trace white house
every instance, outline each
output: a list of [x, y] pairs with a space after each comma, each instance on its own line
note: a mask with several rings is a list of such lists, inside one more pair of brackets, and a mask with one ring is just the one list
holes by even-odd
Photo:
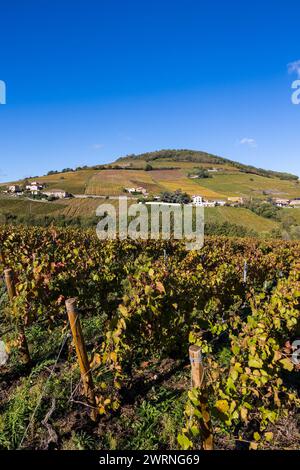
[[15, 193], [21, 192], [20, 186], [18, 185], [10, 185], [8, 188], [8, 192]]
[[[202, 196], [199, 196], [195, 195], [193, 196], [192, 197], [192, 205], [200, 207], [214, 207], [216, 206], [218, 202], [222, 202], [220, 201], [212, 201], [204, 200]], [[225, 205], [225, 202], [224, 203]]]
[[35, 194], [36, 194], [41, 190], [42, 190], [44, 186], [40, 183], [36, 181], [34, 181], [27, 185], [26, 186], [26, 190], [30, 191]]
[[276, 199], [275, 202], [276, 206], [279, 207], [288, 207], [290, 204], [290, 200], [286, 199]]
[[125, 188], [125, 191], [131, 194], [134, 193], [139, 194], [143, 194], [144, 196], [148, 195], [148, 193], [146, 189], [142, 187], [138, 187], [134, 188], [135, 187], [131, 188]]
[[196, 206], [201, 206], [202, 208], [203, 204], [203, 198], [204, 197], [195, 195], [193, 196], [192, 197], [192, 204]]
[[68, 197], [69, 195], [68, 193], [62, 190], [53, 190], [49, 191], [45, 191], [42, 193], [49, 197], [53, 197], [61, 199]]

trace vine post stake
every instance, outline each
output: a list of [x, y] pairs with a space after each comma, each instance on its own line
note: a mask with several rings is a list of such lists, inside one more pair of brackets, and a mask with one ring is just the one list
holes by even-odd
[[5, 267], [5, 258], [4, 254], [0, 248], [0, 261]]
[[[4, 269], [6, 264], [5, 261], [5, 257], [3, 252], [0, 247], [0, 264], [4, 265], [3, 266]], [[1, 286], [4, 282], [4, 279], [3, 281], [2, 276], [0, 280], [0, 284]]]
[[[31, 363], [31, 360], [27, 342], [24, 325], [24, 324], [21, 318], [18, 322], [18, 339], [20, 347], [19, 348], [22, 363], [27, 366]], [[4, 272], [5, 281], [9, 298], [11, 303], [16, 296], [16, 290], [15, 286], [14, 273], [12, 269], [5, 269]]]
[[245, 285], [247, 282], [248, 265], [247, 260], [246, 259], [245, 261], [244, 259], [244, 264], [243, 277], [243, 281]]
[[93, 380], [83, 335], [82, 332], [76, 298], [68, 298], [65, 303], [76, 352], [80, 369], [81, 375], [82, 380], [84, 388], [84, 392], [87, 399], [88, 404], [91, 408], [91, 419], [96, 422], [98, 417], [98, 412], [96, 402]]
[[201, 348], [195, 345], [191, 345], [189, 349], [189, 356], [191, 364], [192, 384], [193, 388], [197, 388], [202, 390], [199, 397], [200, 405], [200, 409], [202, 416], [201, 423], [201, 427], [202, 445], [204, 450], [213, 450], [213, 437], [211, 421], [210, 414], [207, 401], [207, 392], [205, 386], [205, 373], [202, 361], [202, 357]]

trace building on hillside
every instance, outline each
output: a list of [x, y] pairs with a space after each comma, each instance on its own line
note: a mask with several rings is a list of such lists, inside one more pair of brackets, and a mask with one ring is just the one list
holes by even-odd
[[244, 199], [241, 197], [228, 197], [228, 201], [229, 203], [238, 204], [242, 204], [244, 203]]
[[279, 207], [287, 207], [289, 206], [291, 201], [288, 199], [276, 199], [275, 202], [276, 206]]
[[36, 181], [32, 182], [25, 186], [27, 191], [31, 191], [34, 194], [36, 194], [44, 188], [44, 186], [43, 184]]
[[8, 186], [8, 192], [13, 193], [20, 193], [21, 191], [21, 189], [19, 185], [12, 185]]
[[52, 197], [60, 199], [66, 198], [71, 196], [72, 195], [66, 192], [67, 191], [59, 190], [51, 190], [47, 191], [43, 191], [43, 194], [49, 197]]
[[148, 194], [147, 190], [143, 187], [137, 187], [136, 189], [136, 193], [137, 192], [144, 195], [144, 196], [148, 195]]
[[226, 205], [227, 202], [223, 200], [217, 200], [215, 201], [217, 206], [222, 206], [222, 207]]
[[296, 200], [291, 200], [289, 205], [295, 208], [300, 208], [300, 199], [294, 199]]
[[203, 207], [216, 207], [217, 203], [216, 201], [209, 201], [205, 200], [204, 202], [203, 200]]
[[127, 193], [134, 194], [143, 194], [145, 196], [149, 195], [148, 194], [147, 190], [145, 188], [141, 187], [134, 187], [130, 188], [125, 188], [125, 190]]
[[219, 201], [211, 200], [213, 201], [204, 200], [202, 196], [199, 196], [196, 195], [192, 196], [192, 205], [200, 207], [214, 207], [218, 205], [225, 205], [225, 201]]
[[193, 205], [202, 207], [203, 205], [203, 198], [204, 197], [195, 195], [193, 196], [192, 197], [192, 203]]

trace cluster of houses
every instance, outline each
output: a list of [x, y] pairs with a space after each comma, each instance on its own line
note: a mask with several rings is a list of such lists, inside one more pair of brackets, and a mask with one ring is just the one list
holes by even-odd
[[[225, 200], [204, 200], [203, 196], [195, 195], [191, 199], [191, 203], [188, 204], [199, 207], [212, 207], [229, 205], [232, 206], [237, 206], [244, 203], [243, 198], [237, 197], [230, 197]], [[178, 203], [162, 202], [159, 196], [155, 196], [153, 201], [146, 201], [145, 204], [150, 205], [166, 205], [179, 206], [182, 204]]]
[[240, 197], [228, 197], [227, 200], [206, 200], [201, 196], [197, 195], [193, 195], [195, 196], [192, 196], [192, 203], [194, 206], [203, 207], [210, 207], [223, 206], [227, 205], [234, 206], [238, 205], [243, 204], [244, 200]]
[[8, 186], [6, 193], [14, 194], [19, 196], [24, 194], [24, 192], [28, 192], [32, 195], [36, 195], [40, 194], [45, 196], [50, 197], [61, 199], [65, 198], [71, 195], [65, 191], [57, 189], [51, 190], [44, 190], [45, 184], [41, 183], [37, 181], [33, 181], [28, 184], [26, 184], [25, 188], [21, 187], [21, 186], [16, 184]]
[[[194, 195], [192, 198], [192, 204], [196, 206], [207, 207], [223, 206], [227, 205], [234, 206], [239, 206], [244, 204], [244, 199], [240, 197], [228, 197], [226, 201], [224, 200], [205, 200], [202, 196], [198, 196]], [[300, 197], [292, 200], [288, 199], [276, 199], [272, 202], [278, 207], [285, 208], [300, 208]]]
[[[26, 193], [30, 193], [33, 195], [40, 195], [57, 199], [61, 199], [69, 197], [72, 197], [72, 195], [63, 190], [56, 189], [50, 190], [45, 190], [45, 184], [37, 181], [32, 181], [23, 187], [17, 184], [10, 185], [5, 192], [17, 195], [18, 196]], [[225, 200], [221, 200], [217, 199], [213, 200], [208, 200], [199, 195], [193, 195], [191, 199], [192, 205], [200, 207], [212, 207], [229, 205], [232, 206], [238, 206], [243, 205], [244, 201], [243, 197], [229, 197]], [[272, 202], [278, 207], [285, 208], [300, 208], [300, 197], [295, 199], [276, 199]], [[149, 195], [147, 190], [143, 187], [132, 187], [130, 188], [124, 188], [125, 192], [135, 195], [140, 194], [146, 197]], [[160, 196], [155, 196], [152, 201], [146, 203], [152, 204], [159, 203], [160, 199]]]
[[276, 199], [275, 202], [276, 206], [279, 207], [284, 208], [284, 207], [288, 208], [289, 207], [300, 208], [300, 198], [291, 200], [287, 199]]

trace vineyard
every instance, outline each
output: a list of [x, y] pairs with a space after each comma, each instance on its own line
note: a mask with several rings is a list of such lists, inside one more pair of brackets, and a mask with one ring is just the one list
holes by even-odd
[[[204, 449], [207, 429], [213, 437], [214, 449], [253, 449], [300, 448], [299, 421], [299, 366], [292, 360], [293, 342], [300, 337], [300, 244], [295, 242], [269, 241], [250, 239], [207, 238], [201, 251], [186, 251], [184, 243], [171, 241], [143, 241], [123, 240], [99, 241], [93, 230], [25, 228], [4, 226], [0, 229], [1, 273], [10, 268], [13, 272], [14, 293], [10, 296], [3, 276], [0, 287], [0, 338], [5, 344], [8, 360], [0, 366], [0, 449]], [[88, 357], [95, 405], [89, 403], [72, 338], [65, 302], [74, 298], [78, 307], [78, 316]], [[191, 384], [189, 349], [192, 345], [200, 346], [204, 370], [202, 388]]]

